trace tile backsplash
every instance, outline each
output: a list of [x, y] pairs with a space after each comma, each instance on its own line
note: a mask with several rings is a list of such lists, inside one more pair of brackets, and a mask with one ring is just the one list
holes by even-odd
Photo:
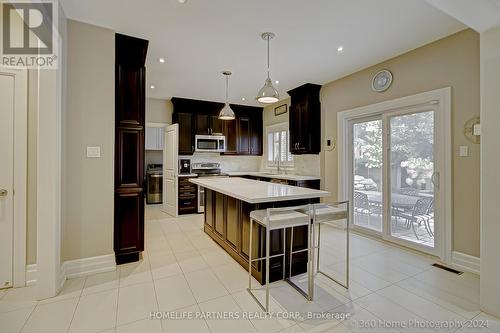
[[[312, 176], [321, 177], [320, 162], [320, 155], [293, 155], [294, 163], [294, 167], [290, 169], [287, 169], [287, 173], [292, 174], [307, 176]], [[276, 168], [270, 167], [272, 168], [267, 167], [267, 161], [264, 155], [261, 159], [260, 171], [276, 170]]]
[[[220, 163], [223, 171], [263, 171], [268, 170], [266, 159], [262, 156], [226, 156], [215, 153], [195, 153], [191, 156], [179, 156], [179, 158], [186, 158], [191, 160], [191, 164], [203, 162], [215, 162]], [[319, 155], [295, 155], [294, 158], [295, 163], [294, 168], [288, 171], [288, 173], [292, 174], [314, 176], [320, 177], [320, 159]]]
[[220, 163], [223, 171], [256, 171], [260, 169], [261, 160], [261, 156], [226, 156], [215, 153], [195, 153], [191, 156], [179, 156], [179, 158], [186, 158], [191, 160], [191, 164], [195, 163], [208, 162], [215, 162]]

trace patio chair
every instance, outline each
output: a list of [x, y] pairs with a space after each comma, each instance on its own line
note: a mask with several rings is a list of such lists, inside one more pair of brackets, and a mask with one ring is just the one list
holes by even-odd
[[354, 211], [362, 214], [369, 215], [371, 214], [370, 205], [367, 194], [358, 191], [354, 191]]
[[424, 225], [427, 231], [431, 237], [434, 237], [434, 232], [430, 225], [430, 221], [434, 219], [434, 200], [432, 200], [427, 213], [427, 218], [423, 220]]
[[430, 229], [429, 219], [432, 217], [429, 213], [433, 206], [434, 199], [431, 197], [425, 197], [418, 200], [415, 204], [411, 212], [401, 211], [394, 211], [393, 209], [393, 214], [397, 214], [396, 216], [404, 219], [407, 221], [408, 227], [411, 227], [418, 241], [420, 239], [416, 231], [415, 225], [420, 226], [423, 222], [427, 232], [433, 238], [433, 233]]
[[372, 214], [381, 215], [381, 208], [377, 206], [372, 205], [369, 200], [367, 194], [359, 191], [354, 191], [354, 213], [366, 216], [368, 220], [368, 225], [372, 225]]

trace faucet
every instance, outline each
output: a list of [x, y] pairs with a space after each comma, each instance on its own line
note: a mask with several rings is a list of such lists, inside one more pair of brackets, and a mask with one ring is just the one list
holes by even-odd
[[282, 171], [281, 164], [281, 144], [279, 148], [279, 153], [276, 159], [275, 160], [277, 168], [277, 174], [279, 175], [283, 173], [284, 174], [286, 174], [286, 170], [284, 167]]

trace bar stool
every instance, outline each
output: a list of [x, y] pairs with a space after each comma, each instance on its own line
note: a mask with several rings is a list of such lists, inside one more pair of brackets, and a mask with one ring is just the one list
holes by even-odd
[[[250, 213], [249, 266], [248, 270], [249, 276], [249, 286], [247, 290], [254, 299], [264, 311], [269, 312], [269, 289], [270, 259], [276, 257], [283, 257], [283, 279], [291, 285], [307, 299], [312, 301], [311, 292], [312, 267], [310, 245], [311, 247], [311, 228], [312, 210], [310, 205], [278, 208], [271, 208], [260, 210], [255, 210]], [[308, 279], [308, 291], [307, 293], [285, 276], [286, 233], [287, 228], [291, 228], [291, 242], [289, 252], [290, 260], [289, 274], [291, 278], [293, 254], [308, 251], [307, 267]], [[253, 293], [251, 284], [252, 276], [251, 271], [253, 262], [265, 260], [265, 274], [266, 286], [265, 307], [261, 303]], [[265, 256], [258, 258], [252, 258], [252, 251], [253, 223], [256, 222], [266, 228], [266, 233]], [[307, 226], [307, 249], [293, 251], [293, 235], [294, 227]], [[270, 255], [270, 240], [271, 230], [283, 229], [283, 253]]]
[[[349, 289], [349, 213], [349, 201], [343, 201], [329, 204], [321, 203], [312, 205], [312, 210], [313, 226], [311, 236], [312, 238], [313, 250], [311, 254], [313, 264], [314, 266], [314, 255], [317, 248], [317, 254], [316, 269], [317, 273], [321, 274], [347, 289]], [[321, 224], [334, 221], [343, 220], [346, 219], [346, 282], [342, 283], [330, 275], [321, 270], [320, 269], [321, 230]], [[315, 226], [318, 225], [318, 237], [317, 244], [316, 246], [315, 233]], [[314, 279], [315, 275], [313, 273], [313, 278], [311, 288], [311, 294], [313, 297], [314, 289]], [[341, 208], [342, 205], [345, 205], [345, 208]]]

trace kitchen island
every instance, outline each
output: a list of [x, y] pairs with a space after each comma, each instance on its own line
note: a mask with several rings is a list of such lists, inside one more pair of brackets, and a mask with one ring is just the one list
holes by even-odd
[[[205, 188], [205, 196], [204, 231], [228, 253], [246, 269], [248, 269], [249, 230], [250, 212], [257, 209], [292, 206], [318, 202], [321, 197], [329, 196], [330, 192], [236, 177], [226, 178], [218, 177], [216, 178], [194, 178], [189, 181]], [[288, 250], [291, 241], [295, 250], [307, 248], [307, 227], [297, 227], [294, 231], [294, 236], [292, 241], [290, 230], [287, 230], [284, 240], [281, 230], [271, 231], [271, 255], [281, 253], [285, 241]], [[265, 228], [259, 225], [253, 229], [253, 258], [264, 256]], [[306, 271], [307, 253], [303, 252], [293, 256], [292, 276]], [[282, 279], [282, 258], [272, 258], [270, 264], [270, 281]], [[261, 284], [265, 283], [265, 265], [260, 261], [253, 264], [252, 274]], [[285, 262], [287, 272], [289, 272], [289, 259], [287, 254]]]

